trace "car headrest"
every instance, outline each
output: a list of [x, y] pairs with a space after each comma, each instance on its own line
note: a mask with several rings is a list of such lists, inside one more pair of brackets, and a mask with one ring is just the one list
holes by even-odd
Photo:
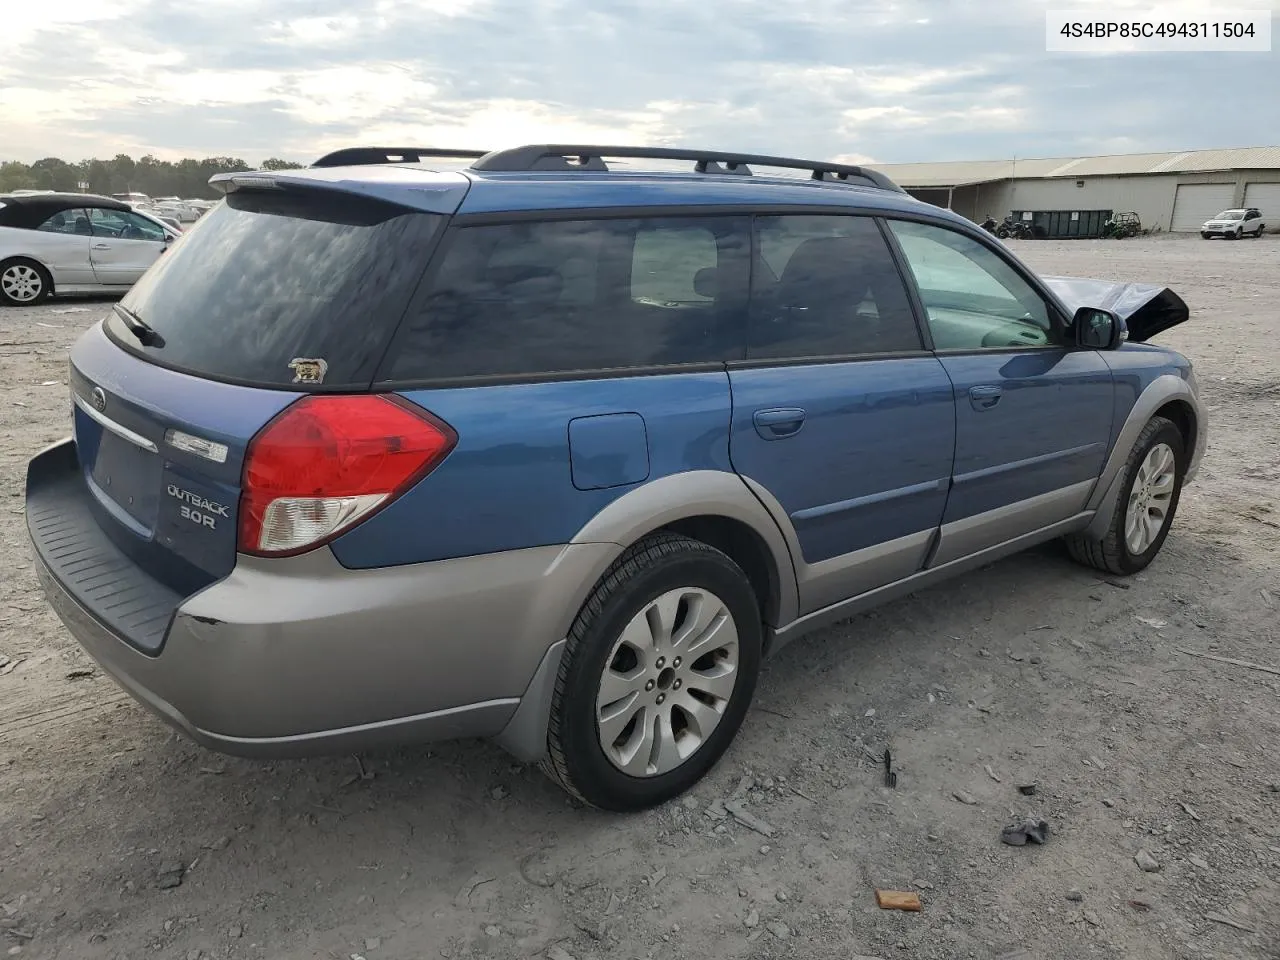
[[693, 285], [694, 291], [700, 296], [714, 300], [718, 295], [718, 267], [707, 267], [699, 270], [694, 274]]
[[794, 250], [783, 271], [780, 281], [781, 286], [788, 291], [811, 289], [824, 300], [856, 298], [861, 299], [870, 285], [870, 279], [866, 271], [867, 258], [863, 255], [863, 240], [852, 237], [823, 237], [805, 240]]

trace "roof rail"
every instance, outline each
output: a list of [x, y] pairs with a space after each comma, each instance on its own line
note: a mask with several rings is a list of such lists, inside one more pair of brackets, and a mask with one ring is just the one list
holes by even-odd
[[524, 146], [488, 153], [470, 166], [473, 170], [491, 172], [511, 172], [545, 170], [608, 171], [604, 157], [693, 161], [696, 173], [752, 176], [749, 165], [806, 170], [814, 180], [848, 182], [859, 180], [880, 188], [900, 192], [905, 192], [885, 174], [859, 166], [801, 159], [718, 151], [663, 148], [561, 144]]
[[324, 167], [394, 163], [415, 163], [428, 158], [474, 159], [486, 156], [485, 150], [444, 149], [408, 147], [400, 148], [378, 147], [352, 147], [335, 151], [323, 156], [312, 164], [312, 167]]

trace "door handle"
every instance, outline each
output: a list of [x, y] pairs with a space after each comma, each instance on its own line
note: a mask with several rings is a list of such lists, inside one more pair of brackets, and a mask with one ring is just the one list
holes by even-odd
[[970, 388], [969, 395], [971, 406], [978, 411], [990, 410], [998, 404], [1002, 396], [1002, 387], [995, 385], [980, 385]]
[[109, 244], [105, 243], [97, 243], [93, 245], [93, 249], [100, 250], [107, 250], [111, 248]]
[[803, 425], [806, 415], [802, 408], [770, 408], [758, 410], [753, 414], [753, 423], [758, 434], [765, 440], [776, 440], [792, 436], [798, 433]]

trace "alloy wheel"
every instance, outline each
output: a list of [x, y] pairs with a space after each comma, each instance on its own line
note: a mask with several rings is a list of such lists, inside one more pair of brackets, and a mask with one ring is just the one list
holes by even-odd
[[612, 765], [632, 777], [652, 777], [665, 774], [684, 763], [702, 747], [722, 719], [736, 687], [739, 671], [738, 629], [727, 606], [718, 596], [701, 587], [682, 587], [664, 593], [647, 604], [629, 622], [612, 648], [602, 675], [597, 696], [597, 729], [601, 748]]
[[1150, 548], [1168, 522], [1172, 498], [1176, 488], [1176, 460], [1172, 449], [1167, 444], [1159, 443], [1150, 449], [1137, 470], [1130, 494], [1125, 517], [1125, 542], [1130, 553], [1138, 557]]
[[28, 264], [18, 263], [8, 266], [0, 276], [0, 288], [10, 300], [19, 303], [26, 303], [36, 300], [43, 290], [44, 282], [38, 270]]

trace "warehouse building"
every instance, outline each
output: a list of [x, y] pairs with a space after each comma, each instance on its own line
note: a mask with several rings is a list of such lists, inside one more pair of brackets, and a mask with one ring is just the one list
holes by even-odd
[[1089, 231], [1109, 213], [1137, 212], [1144, 229], [1163, 232], [1197, 232], [1203, 222], [1225, 209], [1250, 206], [1261, 209], [1269, 232], [1280, 232], [1280, 146], [1093, 157], [893, 164], [872, 164], [915, 196], [979, 222], [989, 213], [999, 221], [1011, 213], [1038, 226], [1052, 223], [1055, 235], [1097, 235]]

